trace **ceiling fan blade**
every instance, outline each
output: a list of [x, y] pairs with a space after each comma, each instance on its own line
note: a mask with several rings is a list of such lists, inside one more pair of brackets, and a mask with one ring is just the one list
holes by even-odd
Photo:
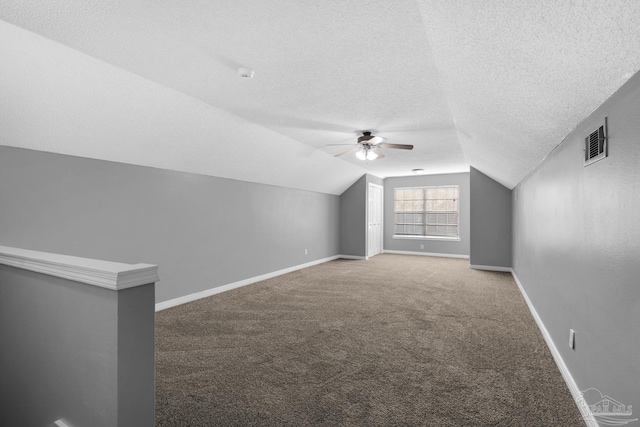
[[327, 144], [324, 146], [349, 146], [354, 145], [353, 143], [350, 143], [346, 144]]
[[367, 141], [366, 141], [368, 144], [378, 146], [386, 141], [386, 138], [378, 136], [373, 136]]
[[395, 144], [385, 143], [381, 143], [379, 146], [383, 148], [400, 149], [408, 150], [412, 150], [414, 146], [413, 145], [403, 144]]
[[386, 156], [377, 148], [373, 147], [372, 149], [371, 147], [371, 151], [375, 153], [378, 157], [376, 159], [384, 158]]
[[341, 157], [354, 152], [358, 150], [361, 147], [357, 146], [346, 151], [336, 155], [333, 157]]

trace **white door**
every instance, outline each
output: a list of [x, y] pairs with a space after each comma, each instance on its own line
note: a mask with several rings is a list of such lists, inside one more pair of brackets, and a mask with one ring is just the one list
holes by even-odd
[[383, 245], [382, 246], [383, 232], [382, 228], [383, 222], [383, 188], [378, 185], [369, 183], [368, 200], [368, 257], [371, 257], [381, 253]]

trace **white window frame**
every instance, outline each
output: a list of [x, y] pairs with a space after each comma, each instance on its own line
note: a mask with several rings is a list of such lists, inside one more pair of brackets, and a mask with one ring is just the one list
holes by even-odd
[[[397, 187], [393, 189], [394, 194], [393, 198], [394, 204], [394, 219], [393, 223], [394, 227], [394, 232], [393, 239], [422, 240], [447, 241], [461, 241], [460, 236], [460, 185], [453, 185], [430, 186]], [[453, 187], [457, 188], [458, 197], [457, 200], [457, 224], [458, 235], [456, 236], [419, 235], [395, 234], [396, 218], [396, 214], [402, 212], [397, 212], [395, 208], [395, 198], [396, 190], [430, 189], [439, 188], [451, 188]], [[428, 211], [424, 210], [422, 214], [426, 215]], [[425, 225], [425, 233], [426, 231], [426, 223]]]

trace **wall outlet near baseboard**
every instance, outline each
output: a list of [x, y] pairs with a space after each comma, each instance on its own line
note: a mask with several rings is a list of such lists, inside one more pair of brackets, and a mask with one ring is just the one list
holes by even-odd
[[572, 329], [570, 329], [569, 340], [569, 346], [570, 348], [575, 350], [575, 331]]
[[306, 248], [304, 251], [305, 255], [309, 254], [308, 253], [308, 251]]
[[420, 247], [420, 249], [424, 249], [424, 244], [421, 244]]

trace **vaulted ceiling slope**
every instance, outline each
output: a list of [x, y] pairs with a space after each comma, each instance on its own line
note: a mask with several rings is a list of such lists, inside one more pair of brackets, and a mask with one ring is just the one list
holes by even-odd
[[[380, 177], [406, 175], [418, 167], [429, 173], [465, 172], [471, 165], [510, 188], [516, 185], [583, 119], [640, 69], [640, 4], [637, 0], [595, 1], [551, 1], [388, 0], [328, 2], [309, 0], [266, 0], [246, 3], [233, 0], [150, 1], [49, 0], [45, 1], [6, 0], [0, 3], [0, 144], [339, 194], [366, 171]], [[372, 130], [392, 143], [414, 144], [414, 151], [384, 150], [385, 158], [366, 163], [353, 156], [332, 157], [350, 147], [326, 145], [355, 143], [359, 131]], [[254, 79], [242, 79], [236, 71], [242, 66], [255, 70]]]

